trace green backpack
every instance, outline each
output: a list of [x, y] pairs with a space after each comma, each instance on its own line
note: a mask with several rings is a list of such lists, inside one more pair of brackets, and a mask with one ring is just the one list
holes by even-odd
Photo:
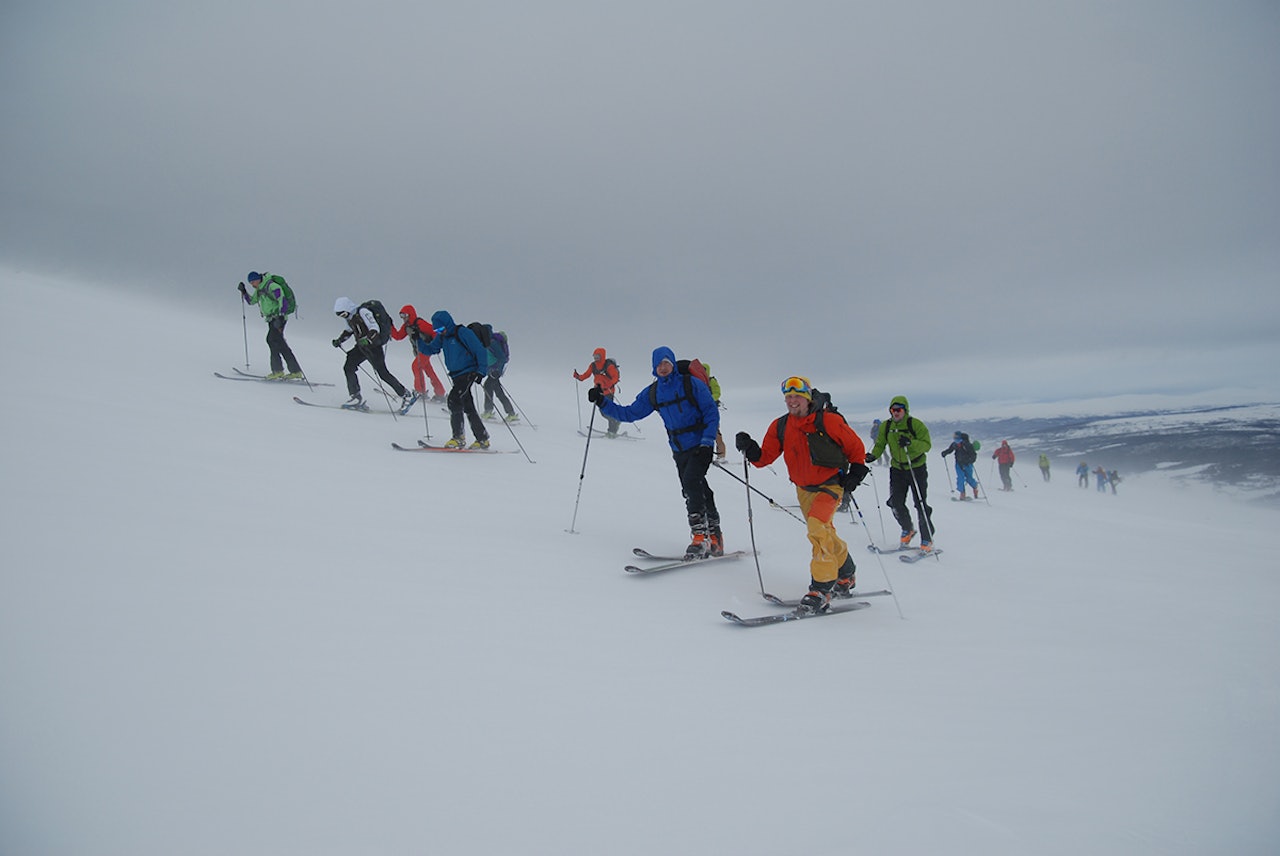
[[272, 274], [266, 274], [265, 281], [279, 286], [282, 294], [280, 314], [286, 316], [291, 314], [296, 315], [298, 310], [296, 298], [292, 289], [284, 278], [280, 276]]

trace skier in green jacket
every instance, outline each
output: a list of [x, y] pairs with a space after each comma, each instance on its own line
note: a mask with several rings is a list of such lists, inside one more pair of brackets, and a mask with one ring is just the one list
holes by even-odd
[[[253, 291], [251, 296], [246, 289], [245, 282], [240, 282], [238, 288], [246, 304], [256, 304], [268, 326], [266, 341], [269, 347], [271, 372], [265, 377], [270, 380], [288, 380], [303, 379], [303, 373], [291, 349], [284, 338], [284, 329], [288, 316], [296, 307], [289, 305], [292, 292], [282, 277], [251, 271], [246, 278]], [[287, 375], [283, 370], [285, 362], [290, 370]]]
[[908, 401], [904, 396], [896, 396], [891, 401], [889, 409], [891, 418], [881, 422], [876, 434], [873, 447], [866, 455], [866, 463], [871, 464], [887, 449], [890, 457], [890, 493], [887, 502], [901, 528], [900, 547], [907, 548], [917, 532], [906, 504], [907, 489], [912, 491], [919, 524], [920, 550], [931, 552], [934, 530], [931, 517], [932, 510], [927, 501], [927, 476], [926, 453], [931, 449], [931, 439], [926, 424], [910, 415]]

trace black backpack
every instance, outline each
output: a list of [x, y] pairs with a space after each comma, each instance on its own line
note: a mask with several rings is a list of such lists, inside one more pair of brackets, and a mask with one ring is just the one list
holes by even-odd
[[379, 328], [378, 335], [378, 343], [381, 347], [389, 341], [393, 324], [391, 317], [381, 302], [375, 299], [370, 299], [360, 304], [360, 308], [369, 310], [374, 316]]
[[[842, 448], [824, 430], [824, 415], [830, 413], [843, 420], [843, 416], [839, 412], [835, 405], [831, 403], [829, 395], [814, 388], [811, 401], [816, 406], [815, 431], [807, 436], [811, 460], [815, 465], [844, 471], [850, 463]], [[786, 425], [789, 414], [784, 414], [776, 420], [776, 433], [779, 444], [783, 443]]]
[[473, 321], [466, 325], [477, 337], [483, 347], [487, 350], [490, 346], [492, 342], [492, 326], [478, 321]]

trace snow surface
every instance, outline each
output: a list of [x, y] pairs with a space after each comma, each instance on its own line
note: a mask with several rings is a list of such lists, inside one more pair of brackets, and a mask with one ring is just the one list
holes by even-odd
[[[1268, 538], [1278, 513], [1229, 502], [1154, 473], [1127, 478], [1116, 496], [1078, 488], [1066, 468], [980, 503], [947, 502], [948, 465], [930, 456], [940, 558], [909, 566], [865, 552], [867, 540], [891, 536], [884, 469], [857, 496], [868, 525], [840, 524], [858, 560], [860, 588], [896, 590], [859, 613], [758, 629], [731, 627], [718, 612], [768, 613], [754, 561], [727, 562], [641, 579], [622, 573], [633, 546], [678, 550], [686, 535], [677, 482], [656, 416], [641, 424], [644, 442], [586, 442], [575, 431], [590, 414], [569, 374], [522, 370], [517, 352], [507, 385], [535, 425], [514, 428], [530, 456], [401, 454], [389, 448], [422, 436], [423, 420], [296, 407], [289, 389], [212, 378], [244, 360], [240, 324], [82, 286], [9, 276], [1, 289], [11, 309], [37, 290], [52, 316], [13, 312], [1, 346], [10, 375], [3, 450], [5, 559], [0, 584], [0, 854], [807, 854], [1268, 854], [1280, 851], [1280, 585]], [[755, 496], [751, 507], [765, 589], [794, 598], [806, 586], [808, 546], [800, 523]], [[313, 380], [342, 382], [330, 327], [317, 317], [289, 334]], [[750, 547], [745, 490], [725, 474], [713, 473], [730, 548]], [[726, 389], [725, 430], [761, 434], [782, 402], [745, 406]], [[751, 471], [752, 485], [782, 504], [795, 502], [783, 472]], [[262, 321], [248, 319], [253, 368], [265, 365]], [[407, 348], [398, 343], [389, 364], [407, 381]], [[494, 425], [495, 447], [517, 448], [505, 428]], [[430, 413], [430, 430], [443, 440], [444, 414]], [[341, 387], [305, 395], [336, 402]]]

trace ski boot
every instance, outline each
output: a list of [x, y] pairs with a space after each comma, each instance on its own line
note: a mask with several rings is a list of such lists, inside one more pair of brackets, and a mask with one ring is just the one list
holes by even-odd
[[402, 405], [399, 411], [399, 415], [407, 415], [410, 410], [420, 397], [420, 393], [413, 391], [407, 390], [402, 396]]
[[701, 559], [710, 555], [712, 545], [710, 540], [707, 522], [705, 516], [701, 514], [689, 514], [689, 522], [691, 533], [691, 542], [685, 552], [684, 559], [687, 561]]
[[838, 570], [838, 577], [833, 589], [833, 596], [842, 599], [854, 597], [853, 589], [856, 585], [856, 566], [852, 558], [852, 554], [849, 554]]
[[708, 521], [708, 535], [711, 543], [710, 552], [710, 556], [723, 556], [725, 552], [722, 533], [718, 519]]
[[828, 611], [830, 607], [830, 592], [810, 589], [802, 599], [796, 608], [796, 612], [802, 614], [819, 614]]

